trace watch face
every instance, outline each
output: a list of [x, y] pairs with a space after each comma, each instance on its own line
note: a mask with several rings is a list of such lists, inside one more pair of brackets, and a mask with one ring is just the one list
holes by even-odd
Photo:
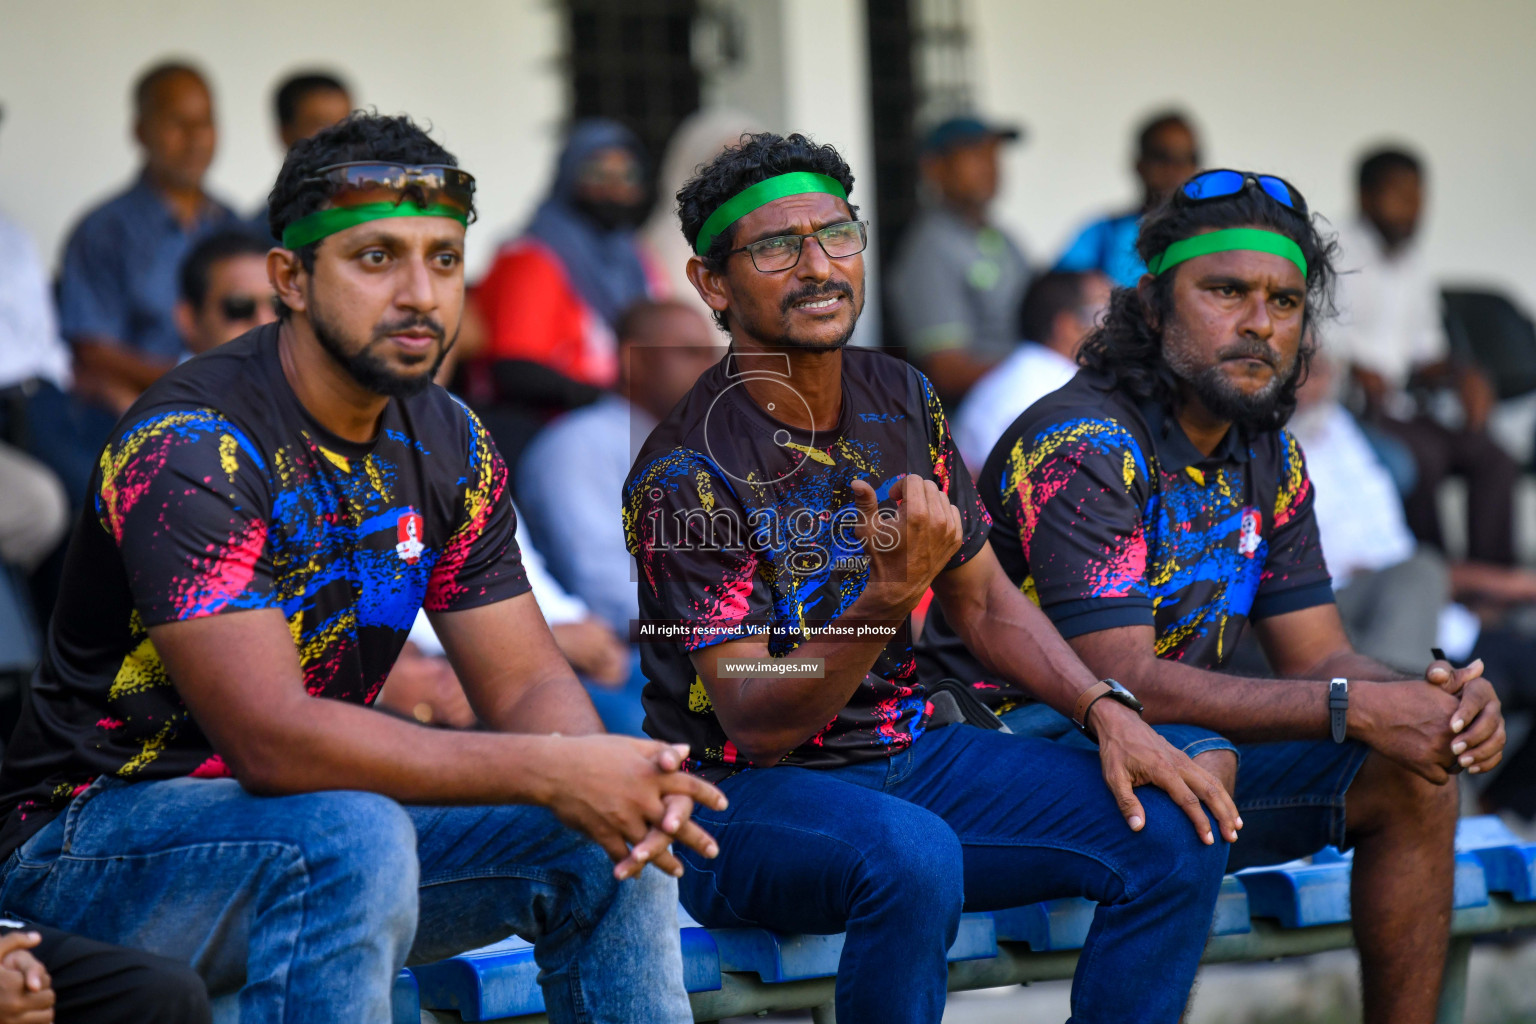
[[1143, 709], [1143, 705], [1129, 690], [1116, 680], [1107, 679], [1103, 681], [1110, 686], [1113, 694], [1124, 704], [1139, 712]]

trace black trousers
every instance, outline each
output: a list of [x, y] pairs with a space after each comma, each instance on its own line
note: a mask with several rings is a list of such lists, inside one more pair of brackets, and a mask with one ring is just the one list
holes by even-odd
[[1465, 477], [1468, 487], [1468, 556], [1473, 560], [1505, 565], [1514, 563], [1513, 520], [1513, 492], [1520, 473], [1517, 463], [1485, 432], [1453, 431], [1422, 415], [1410, 421], [1380, 420], [1380, 426], [1410, 448], [1418, 468], [1417, 485], [1404, 501], [1407, 523], [1417, 539], [1445, 551], [1437, 503], [1438, 486], [1449, 474]]
[[[29, 952], [48, 970], [56, 996], [55, 1024], [211, 1024], [212, 1016], [204, 982], [188, 965], [139, 950], [110, 945], [34, 923], [24, 930], [39, 932], [43, 941]], [[0, 926], [0, 935], [18, 929]]]

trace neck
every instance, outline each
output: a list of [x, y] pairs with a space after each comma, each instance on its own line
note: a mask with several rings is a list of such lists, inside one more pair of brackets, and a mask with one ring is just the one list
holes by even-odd
[[960, 200], [956, 200], [946, 197], [944, 201], [945, 206], [954, 214], [975, 228], [980, 228], [986, 226], [986, 205]]
[[170, 208], [176, 219], [185, 226], [193, 223], [201, 211], [205, 198], [200, 186], [187, 187], [167, 182], [150, 170], [147, 174], [148, 181]]
[[1210, 455], [1222, 441], [1232, 426], [1231, 422], [1219, 418], [1212, 414], [1186, 386], [1182, 386], [1180, 406], [1175, 414], [1176, 420], [1196, 449], [1204, 455]]
[[[787, 356], [789, 376], [787, 381], [770, 374], [751, 374], [744, 382], [748, 395], [772, 417], [792, 427], [820, 432], [834, 429], [841, 415], [842, 393], [842, 348], [818, 350], [766, 345], [752, 338], [733, 333], [732, 350], [742, 363], [742, 369], [750, 370], [761, 364], [751, 356], [770, 353], [776, 361]], [[804, 404], [783, 401], [785, 383], [804, 400]], [[771, 410], [767, 408], [770, 403], [776, 407]]]
[[286, 381], [305, 410], [326, 429], [343, 439], [357, 443], [367, 443], [376, 438], [380, 419], [390, 400], [360, 386], [321, 345], [307, 319], [295, 314], [281, 325], [279, 333], [279, 357]]

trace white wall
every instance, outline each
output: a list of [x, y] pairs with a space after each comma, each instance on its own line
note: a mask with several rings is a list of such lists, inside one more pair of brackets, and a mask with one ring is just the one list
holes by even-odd
[[551, 174], [565, 102], [560, 11], [550, 0], [516, 0], [438, 5], [382, 0], [357, 5], [308, 0], [261, 0], [242, 4], [188, 0], [0, 0], [0, 101], [6, 108], [0, 127], [0, 209], [32, 231], [48, 261], [56, 261], [64, 235], [83, 210], [124, 185], [135, 170], [128, 91], [139, 71], [164, 56], [188, 57], [206, 69], [214, 89], [221, 144], [210, 174], [211, 189], [244, 211], [256, 208], [270, 186], [282, 159], [271, 112], [272, 90], [279, 77], [302, 66], [335, 68], [353, 84], [356, 101], [388, 113], [405, 112], [433, 126], [433, 133], [478, 178], [481, 222], [468, 233], [470, 272], [485, 266], [496, 241], [522, 224]]
[[1292, 0], [1288, 3], [1103, 0], [968, 0], [974, 27], [980, 101], [990, 115], [1023, 120], [1032, 135], [1009, 156], [1001, 217], [1023, 231], [1038, 256], [1053, 257], [1081, 221], [1106, 206], [1129, 206], [1137, 193], [1130, 167], [1132, 128], [1147, 111], [1172, 102], [1190, 109], [1203, 127], [1207, 164], [1273, 170], [1297, 184], [1314, 207], [1336, 221], [1354, 214], [1352, 171], [1361, 148], [1387, 138], [1408, 141], [1426, 155], [1431, 193], [1424, 241], [1431, 268], [1448, 279], [1493, 281], [1511, 287], [1536, 313], [1536, 2], [1528, 0]]

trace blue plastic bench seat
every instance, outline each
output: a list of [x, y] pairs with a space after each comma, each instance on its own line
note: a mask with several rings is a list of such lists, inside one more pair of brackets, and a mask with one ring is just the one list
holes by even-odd
[[[531, 944], [514, 938], [402, 973], [395, 986], [395, 1024], [417, 1024], [415, 998], [418, 987], [421, 1008], [456, 1010], [464, 1021], [482, 1021], [544, 1012]], [[1329, 848], [1308, 860], [1247, 870], [1224, 878], [1210, 932], [1215, 936], [1249, 933], [1251, 918], [1274, 918], [1286, 929], [1348, 922], [1351, 856]], [[754, 974], [767, 984], [835, 976], [844, 941], [844, 935], [784, 935], [753, 928], [706, 930], [679, 910], [686, 987], [691, 993], [720, 990], [723, 971]], [[1459, 909], [1489, 905], [1489, 892], [1502, 893], [1519, 902], [1536, 902], [1536, 846], [1523, 843], [1495, 817], [1465, 818], [1458, 825], [1454, 904]], [[1080, 949], [1091, 925], [1095, 903], [1074, 897], [991, 913], [964, 914], [948, 960], [980, 960], [997, 956], [999, 941], [1025, 943], [1036, 952]]]
[[[765, 982], [769, 983], [835, 976], [844, 943], [844, 934], [816, 935], [782, 935], [763, 929], [742, 928], [711, 930], [720, 951], [720, 970], [756, 974]], [[959, 961], [994, 957], [997, 951], [992, 914], [964, 914], [956, 938], [948, 952], [948, 960]]]

